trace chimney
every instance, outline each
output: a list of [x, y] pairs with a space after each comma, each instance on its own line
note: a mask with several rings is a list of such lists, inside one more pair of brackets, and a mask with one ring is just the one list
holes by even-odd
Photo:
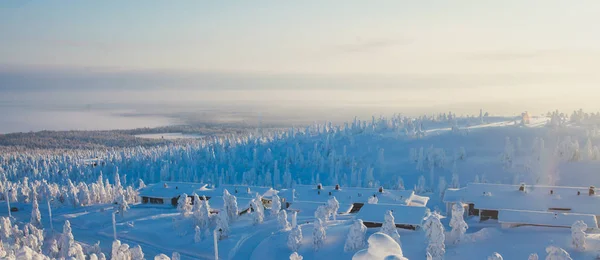
[[382, 186], [380, 186], [379, 189], [379, 193], [383, 193], [383, 189], [384, 190]]
[[595, 194], [595, 188], [594, 186], [590, 186], [589, 191], [589, 196], [594, 196]]
[[317, 186], [318, 191], [319, 190], [322, 190], [322, 184], [319, 183]]
[[525, 190], [525, 184], [523, 183], [522, 182], [519, 188], [519, 191], [524, 192]]
[[341, 185], [337, 184], [336, 183], [335, 190], [340, 190], [340, 186]]

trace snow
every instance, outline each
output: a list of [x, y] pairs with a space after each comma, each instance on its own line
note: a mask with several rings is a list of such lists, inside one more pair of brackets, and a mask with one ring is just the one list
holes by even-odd
[[498, 223], [521, 225], [521, 224], [532, 225], [536, 225], [558, 227], [571, 227], [575, 221], [583, 221], [590, 228], [598, 228], [596, 216], [587, 214], [559, 213], [555, 212], [527, 211], [523, 210], [499, 210], [498, 219]]
[[356, 219], [361, 219], [365, 222], [381, 223], [385, 223], [385, 216], [387, 211], [391, 211], [394, 218], [396, 224], [419, 226], [423, 224], [424, 219], [428, 213], [428, 209], [424, 207], [418, 207], [398, 205], [386, 204], [365, 204], [361, 209], [356, 215]]
[[408, 260], [403, 256], [403, 252], [401, 248], [392, 238], [385, 234], [381, 233], [375, 233], [368, 238], [368, 248], [360, 251], [355, 254], [352, 258], [354, 260], [382, 260], [393, 259]]
[[566, 209], [570, 213], [600, 215], [600, 207], [596, 206], [600, 204], [600, 196], [596, 195], [588, 196], [589, 187], [571, 187], [559, 186], [525, 185], [525, 192], [519, 191], [520, 185], [492, 184], [477, 183], [469, 183], [466, 187], [458, 189], [448, 189], [445, 194], [443, 202], [454, 202], [473, 203], [477, 209], [484, 209], [497, 210], [501, 209], [539, 211], [551, 211], [551, 209]]
[[[286, 199], [286, 201], [295, 201], [326, 202], [332, 195], [338, 200], [340, 204], [368, 203], [369, 197], [376, 196], [378, 200], [378, 203], [407, 205], [422, 206], [426, 206], [429, 199], [428, 197], [420, 196], [416, 195], [413, 190], [395, 190], [383, 189], [383, 192], [379, 192], [379, 188], [367, 188], [345, 187], [340, 187], [340, 189], [336, 189], [335, 186], [322, 186], [322, 189], [317, 189], [316, 185], [312, 186], [308, 185], [297, 185], [290, 189], [281, 190], [279, 196]], [[296, 197], [292, 200], [292, 191], [295, 190]]]

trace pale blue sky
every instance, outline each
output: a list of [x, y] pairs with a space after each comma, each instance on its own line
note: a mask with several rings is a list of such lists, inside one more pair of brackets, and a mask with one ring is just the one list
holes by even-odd
[[[0, 124], [14, 127], [4, 131], [46, 129], [47, 125], [21, 127], [21, 123], [53, 121], [65, 110], [87, 113], [90, 107], [111, 114], [150, 114], [168, 118], [204, 118], [206, 108], [220, 116], [224, 113], [245, 113], [275, 120], [296, 120], [300, 122], [349, 118], [402, 112], [414, 115], [452, 110], [460, 114], [479, 114], [479, 107], [494, 114], [515, 115], [527, 110], [537, 114], [556, 109], [568, 110], [581, 108], [599, 112], [600, 80], [600, 0], [479, 0], [475, 1], [423, 0], [414, 1], [392, 0], [371, 1], [351, 0], [203, 1], [107, 0], [85, 1], [0, 0], [0, 107], [10, 112], [0, 114]], [[54, 116], [25, 116], [19, 113], [28, 109], [43, 112], [61, 110]], [[73, 128], [82, 121], [75, 117], [72, 125], [62, 122], [51, 129]]]
[[0, 4], [0, 63], [4, 65], [31, 65], [108, 67], [114, 68], [241, 72], [329, 74], [348, 73], [383, 74], [424, 73], [529, 73], [534, 72], [593, 73], [600, 64], [600, 34], [597, 27], [600, 22], [600, 1], [593, 0], [569, 1], [542, 0], [522, 1], [347, 1], [111, 1], [39, 1], [3, 0]]

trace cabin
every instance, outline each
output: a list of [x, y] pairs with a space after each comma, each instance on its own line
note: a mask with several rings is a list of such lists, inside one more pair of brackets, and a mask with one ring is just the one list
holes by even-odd
[[411, 190], [394, 190], [384, 189], [383, 187], [371, 188], [343, 187], [339, 185], [331, 186], [324, 186], [319, 184], [317, 185], [297, 185], [292, 189], [284, 189], [279, 192], [279, 196], [289, 202], [291, 208], [299, 208], [293, 205], [300, 202], [304, 203], [308, 202], [322, 204], [326, 203], [330, 198], [335, 197], [338, 201], [340, 205], [340, 213], [355, 213], [360, 211], [363, 206], [367, 204], [370, 197], [377, 197], [378, 203], [382, 204], [411, 206], [418, 207], [426, 207], [430, 198], [417, 195]]
[[139, 195], [143, 204], [168, 205], [176, 207], [180, 196], [184, 193], [191, 197], [193, 205], [195, 202], [192, 196], [195, 192], [201, 200], [205, 198], [209, 201], [213, 213], [218, 213], [218, 211], [224, 207], [223, 199], [223, 192], [226, 190], [237, 198], [239, 212], [246, 212], [250, 207], [251, 202], [258, 194], [263, 197], [262, 201], [264, 206], [271, 204], [273, 196], [277, 194], [277, 191], [267, 187], [259, 187], [240, 185], [223, 185], [217, 188], [210, 188], [207, 184], [182, 182], [158, 182], [160, 183], [151, 184], [140, 190]]
[[[571, 225], [575, 220], [584, 220], [591, 227], [597, 227], [597, 220], [600, 216], [600, 196], [596, 195], [596, 190], [594, 186], [588, 187], [577, 187], [530, 185], [523, 184], [513, 185], [478, 183], [469, 183], [466, 187], [458, 189], [447, 189], [443, 199], [449, 215], [452, 207], [455, 203], [461, 203], [465, 206], [467, 216], [478, 216], [480, 221], [493, 220], [510, 225], [522, 225], [559, 226]], [[549, 222], [550, 217], [553, 221]], [[592, 217], [595, 221], [591, 221]]]
[[[143, 204], [171, 205], [176, 206], [179, 198], [183, 193], [190, 195], [196, 193], [202, 198], [201, 193], [212, 190], [206, 185], [208, 184], [180, 182], [158, 182], [160, 183], [151, 184], [139, 190], [139, 195]], [[207, 200], [211, 198], [210, 196], [206, 196]], [[192, 204], [194, 202], [192, 197]]]
[[425, 207], [418, 207], [402, 205], [382, 204], [365, 204], [362, 208], [356, 215], [356, 219], [362, 219], [364, 224], [367, 228], [381, 227], [384, 222], [384, 218], [387, 211], [391, 210], [394, 217], [395, 224], [397, 228], [413, 230], [417, 230], [421, 228], [425, 219], [429, 213], [429, 209]]

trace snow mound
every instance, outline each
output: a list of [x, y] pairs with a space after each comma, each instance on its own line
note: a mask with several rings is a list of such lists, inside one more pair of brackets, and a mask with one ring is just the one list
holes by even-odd
[[399, 244], [394, 241], [391, 237], [383, 233], [378, 232], [371, 235], [368, 239], [368, 248], [357, 252], [352, 259], [355, 260], [390, 260], [394, 259], [399, 260], [409, 260], [403, 256], [403, 252]]
[[466, 235], [465, 240], [469, 242], [476, 242], [486, 240], [498, 235], [502, 235], [500, 231], [494, 228], [484, 228], [476, 232], [469, 234]]

